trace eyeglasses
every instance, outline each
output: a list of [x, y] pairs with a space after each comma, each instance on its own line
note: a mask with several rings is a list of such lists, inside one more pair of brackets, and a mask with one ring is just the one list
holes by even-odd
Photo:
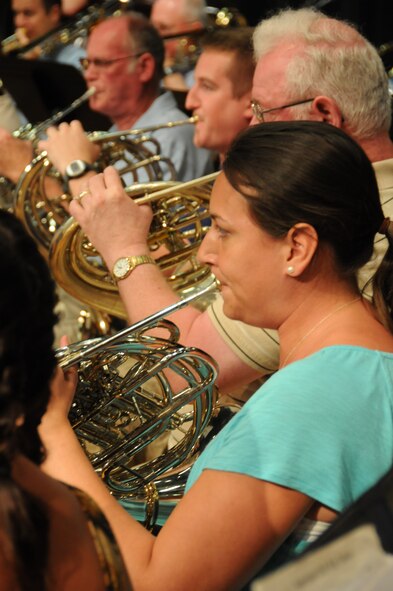
[[132, 54], [125, 56], [120, 57], [111, 59], [89, 58], [81, 58], [79, 60], [83, 70], [87, 70], [87, 69], [91, 64], [97, 68], [101, 68], [103, 69], [118, 61], [125, 59], [138, 58], [144, 53], [138, 53], [136, 54]]
[[315, 99], [310, 97], [310, 99], [306, 99], [281, 106], [267, 109], [262, 109], [261, 105], [257, 101], [253, 100], [251, 102], [251, 107], [254, 115], [259, 122], [265, 122], [264, 115], [266, 113], [291, 107], [311, 102]]

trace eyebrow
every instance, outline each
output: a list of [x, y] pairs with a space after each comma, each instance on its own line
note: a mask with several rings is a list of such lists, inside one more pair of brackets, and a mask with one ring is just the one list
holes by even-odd
[[220, 215], [219, 214], [211, 213], [210, 211], [210, 216], [213, 221], [219, 221], [230, 224], [230, 222]]

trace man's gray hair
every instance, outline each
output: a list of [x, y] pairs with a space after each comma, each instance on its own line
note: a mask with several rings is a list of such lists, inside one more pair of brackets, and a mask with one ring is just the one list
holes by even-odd
[[204, 24], [206, 23], [207, 14], [206, 11], [206, 4], [205, 0], [182, 0], [182, 2], [184, 19], [190, 22], [199, 21]]

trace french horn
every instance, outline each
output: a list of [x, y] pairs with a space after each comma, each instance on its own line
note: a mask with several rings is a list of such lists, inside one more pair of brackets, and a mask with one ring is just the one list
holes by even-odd
[[[206, 435], [206, 427], [218, 412], [216, 387], [217, 365], [210, 356], [196, 349], [182, 346], [178, 343], [179, 332], [176, 326], [164, 317], [212, 291], [210, 286], [107, 338], [82, 342], [57, 350], [58, 364], [65, 369], [78, 364], [79, 381], [75, 398], [69, 414], [70, 421], [80, 442], [97, 473], [102, 477], [110, 491], [125, 507], [148, 526], [152, 526], [157, 519], [163, 521], [183, 493], [187, 475], [198, 453], [200, 442]], [[149, 332], [156, 327], [167, 330], [168, 339], [153, 337]], [[157, 450], [157, 441], [164, 438], [166, 443]], [[170, 444], [172, 432], [175, 436]]]
[[[176, 127], [195, 123], [196, 116], [139, 129], [108, 132], [95, 131], [87, 134], [89, 139], [101, 147], [101, 152], [96, 164], [97, 172], [109, 165], [115, 165], [125, 184], [159, 181], [165, 178], [176, 180], [176, 172], [171, 160], [160, 153], [161, 147], [151, 133], [160, 129]], [[62, 202], [71, 200], [71, 196], [62, 190], [62, 176], [55, 170], [45, 152], [41, 152], [25, 169], [18, 180], [14, 194], [14, 211], [29, 233], [36, 241], [41, 252], [46, 258], [55, 231], [69, 218]]]
[[[156, 257], [156, 261], [174, 290], [182, 296], [190, 294], [201, 287], [211, 285], [214, 279], [208, 266], [200, 264], [196, 257], [196, 252], [208, 228], [209, 215], [208, 208], [212, 184], [219, 173], [213, 173], [194, 180], [182, 183], [156, 183], [136, 185], [126, 188], [127, 193], [139, 204], [151, 203], [153, 210], [153, 220], [148, 239], [149, 248], [153, 253], [161, 247], [165, 246], [165, 254]], [[117, 286], [102, 259], [74, 219], [70, 217], [56, 232], [51, 242], [49, 252], [49, 262], [55, 281], [68, 293], [85, 304], [103, 312], [119, 318], [126, 318], [125, 311], [120, 299]]]
[[[49, 118], [35, 125], [28, 123], [24, 124], [16, 130], [12, 132], [12, 136], [18, 139], [32, 141], [33, 152], [35, 152], [37, 147], [38, 141], [42, 139], [43, 135], [48, 128], [60, 121], [66, 116], [88, 100], [95, 93], [95, 87], [90, 87], [79, 97], [74, 100], [69, 106], [57, 112]], [[14, 183], [4, 176], [0, 176], [0, 208], [13, 212], [15, 207], [15, 195], [16, 187]]]

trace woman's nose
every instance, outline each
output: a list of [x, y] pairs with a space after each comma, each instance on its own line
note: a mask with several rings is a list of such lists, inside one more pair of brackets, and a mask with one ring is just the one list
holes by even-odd
[[211, 266], [215, 265], [217, 258], [215, 246], [214, 231], [212, 228], [210, 228], [204, 238], [198, 250], [197, 257], [200, 262]]

